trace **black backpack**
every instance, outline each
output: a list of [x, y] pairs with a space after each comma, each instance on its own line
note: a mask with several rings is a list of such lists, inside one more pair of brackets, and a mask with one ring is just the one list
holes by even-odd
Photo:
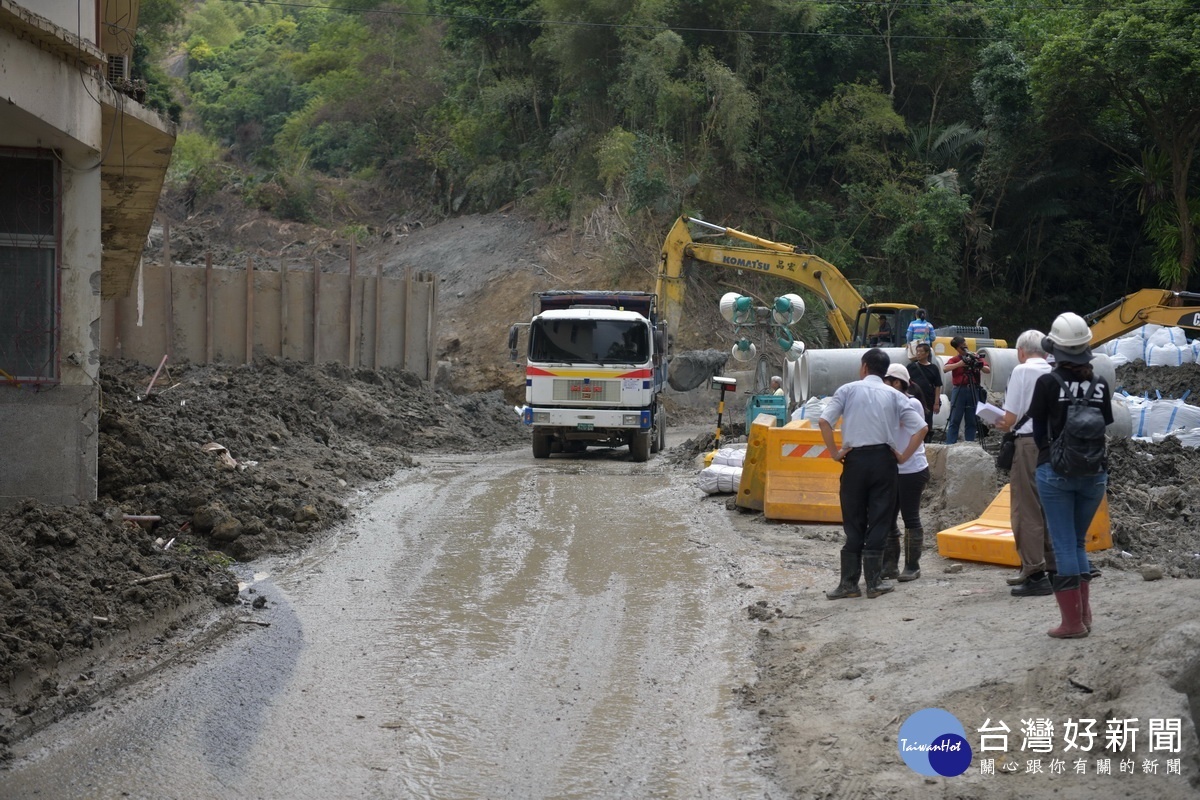
[[1069, 399], [1064, 425], [1058, 436], [1049, 442], [1050, 463], [1055, 472], [1067, 477], [1076, 477], [1096, 475], [1107, 470], [1105, 434], [1106, 426], [1101, 410], [1089, 404], [1088, 400], [1093, 384], [1086, 384], [1083, 398], [1076, 397], [1067, 384], [1058, 373], [1054, 371], [1053, 376]]

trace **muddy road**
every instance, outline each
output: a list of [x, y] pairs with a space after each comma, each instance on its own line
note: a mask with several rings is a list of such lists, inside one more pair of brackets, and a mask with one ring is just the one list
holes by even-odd
[[775, 793], [759, 756], [767, 732], [741, 699], [754, 678], [755, 625], [748, 620], [744, 546], [720, 505], [700, 502], [690, 474], [669, 467], [662, 457], [633, 465], [623, 449], [535, 462], [528, 450], [486, 455], [424, 457], [359, 510], [353, 523], [296, 562], [256, 562], [244, 576], [243, 597], [266, 600], [224, 639], [128, 690], [102, 701], [91, 714], [61, 721], [18, 745], [2, 786], [7, 797], [596, 797], [600, 796], [761, 797]]

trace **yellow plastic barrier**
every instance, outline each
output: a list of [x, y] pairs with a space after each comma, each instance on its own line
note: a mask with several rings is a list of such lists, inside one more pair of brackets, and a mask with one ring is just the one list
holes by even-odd
[[[1010, 485], [1006, 484], [978, 519], [941, 531], [937, 534], [938, 552], [942, 557], [1019, 567], [1021, 563], [1010, 524]], [[1112, 546], [1110, 516], [1106, 497], [1102, 502], [1089, 528], [1085, 549], [1090, 552], [1108, 549]]]
[[[763, 506], [764, 515], [767, 519], [817, 523], [842, 523], [839, 493], [842, 465], [833, 459], [825, 445], [819, 429], [806, 420], [796, 420], [782, 427], [766, 430], [765, 480]], [[834, 428], [835, 443], [841, 444], [841, 428]]]
[[764, 506], [765, 466], [768, 432], [773, 429], [777, 421], [773, 415], [763, 413], [757, 416], [751, 425], [747, 441], [747, 448], [743, 464], [736, 501], [738, 507], [761, 512]]

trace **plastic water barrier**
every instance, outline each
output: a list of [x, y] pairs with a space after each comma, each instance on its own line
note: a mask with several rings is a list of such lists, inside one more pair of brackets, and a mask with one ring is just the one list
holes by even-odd
[[[761, 413], [752, 424], [737, 500], [737, 506], [762, 511], [767, 519], [816, 523], [841, 523], [842, 517], [839, 496], [839, 487], [842, 468], [825, 446], [820, 430], [808, 420], [793, 421], [782, 427], [777, 427], [775, 418]], [[841, 429], [834, 429], [835, 442], [840, 445]]]
[[[937, 532], [938, 552], [942, 557], [1017, 567], [1021, 564], [1010, 522], [1010, 485], [1006, 484], [978, 519]], [[1102, 501], [1089, 529], [1085, 549], [1090, 552], [1108, 549], [1112, 546], [1111, 527], [1107, 498]]]

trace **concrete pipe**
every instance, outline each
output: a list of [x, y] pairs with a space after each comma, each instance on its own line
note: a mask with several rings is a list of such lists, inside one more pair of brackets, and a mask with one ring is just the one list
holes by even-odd
[[[981, 384], [987, 392], [1002, 393], [1006, 391], [1008, 382], [1012, 372], [1019, 363], [1016, 349], [984, 348], [979, 353], [988, 360], [991, 371], [981, 376]], [[1111, 358], [1106, 354], [1095, 352], [1092, 363], [1094, 373], [1105, 378], [1110, 388], [1115, 388], [1115, 366]]]
[[[825, 396], [833, 394], [840, 386], [859, 380], [861, 361], [866, 348], [857, 349], [817, 349], [805, 351], [799, 361], [798, 401], [802, 402], [814, 396]], [[883, 348], [892, 362], [908, 366], [909, 359], [905, 348]]]
[[1008, 380], [1013, 370], [1019, 363], [1016, 349], [984, 348], [978, 352], [987, 361], [991, 372], [981, 374], [980, 382], [986, 391], [1000, 393], [1006, 390]]

